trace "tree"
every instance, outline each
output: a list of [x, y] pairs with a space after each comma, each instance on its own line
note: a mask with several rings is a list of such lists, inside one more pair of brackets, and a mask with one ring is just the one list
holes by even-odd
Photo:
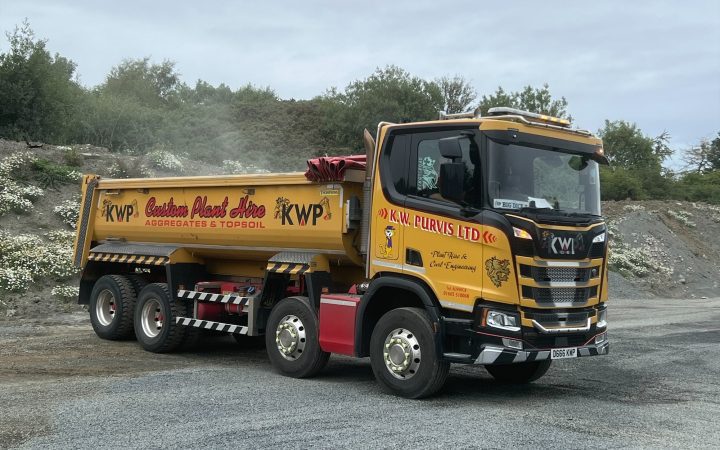
[[6, 33], [9, 44], [9, 52], [0, 54], [0, 135], [17, 140], [24, 139], [51, 141], [58, 143], [66, 141], [70, 127], [67, 125], [71, 122], [79, 98], [83, 93], [82, 89], [73, 79], [76, 64], [56, 53], [53, 57], [46, 48], [46, 40], [37, 40], [28, 22], [26, 21], [12, 33]]
[[616, 121], [605, 120], [605, 127], [597, 132], [603, 140], [605, 154], [611, 163], [612, 168], [602, 167], [601, 172], [604, 199], [621, 199], [628, 198], [637, 199], [650, 198], [654, 199], [669, 198], [672, 194], [674, 182], [673, 174], [665, 170], [662, 165], [664, 161], [672, 152], [668, 145], [669, 136], [666, 131], [656, 137], [645, 136], [636, 124], [620, 120]]
[[181, 86], [179, 74], [175, 71], [175, 63], [166, 60], [159, 64], [153, 64], [146, 58], [134, 60], [130, 59], [125, 60], [120, 64], [112, 68], [104, 83], [99, 89], [101, 93], [111, 95], [129, 97], [133, 97], [144, 106], [155, 107], [173, 106], [177, 101]]
[[477, 96], [475, 89], [463, 78], [458, 75], [452, 78], [446, 77], [439, 78], [435, 82], [439, 87], [443, 98], [444, 108], [445, 113], [459, 113], [467, 111]]
[[663, 162], [672, 152], [668, 145], [669, 135], [665, 132], [655, 138], [644, 135], [636, 124], [620, 120], [616, 121], [606, 120], [604, 128], [598, 131], [599, 135], [603, 140], [605, 153], [612, 164], [628, 169], [651, 169], [659, 172]]
[[383, 69], [379, 68], [366, 79], [351, 82], [342, 93], [333, 87], [320, 99], [325, 118], [323, 132], [328, 141], [338, 147], [349, 147], [357, 151], [362, 149], [362, 129], [375, 130], [379, 121], [406, 122], [437, 118], [437, 113], [443, 106], [443, 96], [438, 85], [413, 76], [397, 66], [388, 66]]
[[572, 118], [567, 112], [567, 101], [563, 96], [559, 99], [553, 99], [549, 89], [549, 85], [545, 83], [542, 88], [534, 88], [528, 85], [519, 92], [505, 92], [502, 87], [498, 87], [495, 93], [488, 96], [483, 95], [479, 105], [482, 115], [487, 115], [490, 108], [495, 107], [510, 107], [531, 112], [572, 120]]
[[720, 131], [717, 137], [711, 141], [708, 139], [703, 139], [698, 146], [693, 147], [686, 151], [685, 160], [689, 167], [689, 169], [699, 173], [705, 173], [720, 170]]
[[219, 103], [224, 104], [228, 104], [232, 101], [233, 95], [232, 89], [223, 83], [216, 87], [202, 80], [197, 80], [195, 87], [192, 88], [182, 83], [178, 88], [180, 100], [184, 103], [189, 104], [207, 105]]

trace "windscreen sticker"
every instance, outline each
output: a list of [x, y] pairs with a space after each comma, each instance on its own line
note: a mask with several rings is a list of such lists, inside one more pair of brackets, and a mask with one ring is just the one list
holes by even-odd
[[529, 202], [516, 200], [506, 199], [494, 199], [493, 204], [494, 208], [513, 209], [520, 209], [529, 205]]

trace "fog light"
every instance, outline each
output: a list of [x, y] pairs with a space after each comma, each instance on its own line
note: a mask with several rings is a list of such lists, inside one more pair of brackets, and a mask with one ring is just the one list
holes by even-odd
[[499, 311], [487, 310], [486, 322], [487, 326], [510, 331], [520, 331], [520, 328], [518, 324], [518, 318], [517, 316]]
[[507, 347], [515, 349], [522, 350], [523, 346], [522, 341], [513, 339], [506, 338], [502, 338], [502, 342], [505, 347]]
[[603, 332], [595, 337], [595, 344], [598, 345], [603, 343], [607, 341], [607, 332]]

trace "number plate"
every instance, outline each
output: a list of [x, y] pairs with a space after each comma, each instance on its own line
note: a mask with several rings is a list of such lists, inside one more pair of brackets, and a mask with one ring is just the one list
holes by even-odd
[[558, 359], [575, 358], [577, 355], [577, 348], [561, 348], [557, 349], [551, 349], [551, 359], [556, 360], [554, 359]]

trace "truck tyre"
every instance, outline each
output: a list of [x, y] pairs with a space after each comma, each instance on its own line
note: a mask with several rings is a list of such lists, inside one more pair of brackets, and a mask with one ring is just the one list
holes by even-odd
[[381, 317], [373, 331], [370, 344], [370, 360], [375, 377], [386, 391], [403, 397], [416, 399], [430, 396], [442, 388], [449, 373], [449, 363], [439, 358], [432, 330], [431, 320], [427, 312], [419, 308], [399, 308], [390, 311]]
[[140, 295], [139, 294], [145, 286], [147, 286], [148, 282], [139, 275], [131, 274], [133, 275], [128, 275], [127, 278], [132, 285], [135, 291], [136, 295]]
[[505, 383], [522, 384], [531, 382], [536, 380], [543, 376], [548, 370], [551, 364], [551, 360], [536, 361], [502, 365], [486, 365], [485, 369], [498, 381]]
[[319, 342], [319, 326], [318, 318], [307, 297], [296, 296], [283, 299], [272, 309], [268, 319], [265, 338], [267, 353], [274, 368], [283, 375], [297, 378], [313, 377], [327, 364], [330, 354], [321, 350]]
[[90, 298], [89, 309], [92, 327], [97, 335], [102, 339], [115, 340], [128, 339], [133, 337], [133, 314], [136, 301], [136, 293], [130, 281], [125, 277], [117, 275], [105, 275], [98, 279], [94, 285]]
[[183, 342], [187, 329], [183, 326], [176, 323], [176, 318], [183, 316], [186, 312], [186, 306], [175, 301], [166, 283], [153, 283], [148, 285], [139, 293], [134, 320], [135, 332], [137, 339], [145, 350], [157, 353], [171, 352], [179, 347]]

